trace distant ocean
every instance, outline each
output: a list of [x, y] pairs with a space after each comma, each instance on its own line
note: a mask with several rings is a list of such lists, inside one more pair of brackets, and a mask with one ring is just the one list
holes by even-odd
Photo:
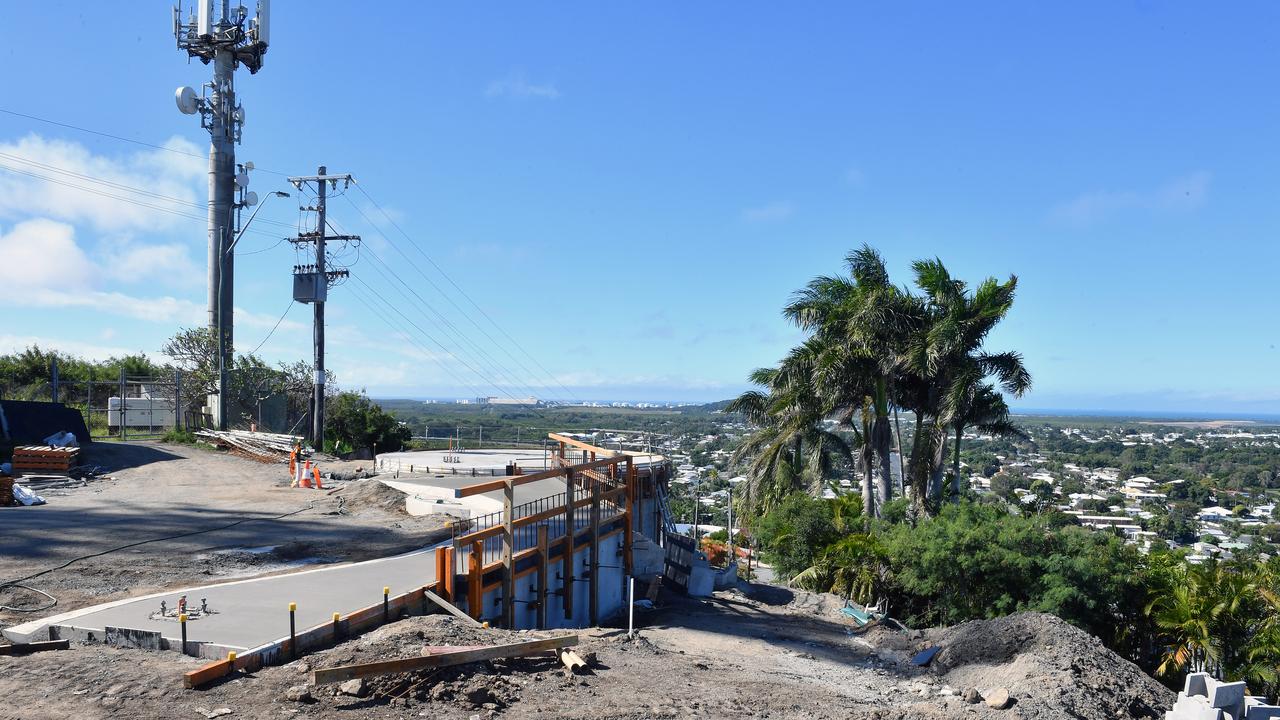
[[1061, 417], [1113, 417], [1119, 419], [1127, 418], [1148, 420], [1191, 421], [1226, 420], [1249, 421], [1270, 424], [1280, 424], [1280, 414], [1225, 412], [1219, 413], [1201, 412], [1126, 410], [1076, 409], [1046, 408], [1015, 407], [1010, 409], [1014, 415], [1056, 416]]

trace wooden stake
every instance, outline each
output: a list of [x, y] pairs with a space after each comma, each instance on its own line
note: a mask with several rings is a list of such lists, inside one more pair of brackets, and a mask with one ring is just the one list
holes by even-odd
[[515, 581], [514, 552], [515, 541], [514, 534], [514, 485], [509, 482], [505, 484], [503, 500], [503, 521], [504, 525], [502, 557], [503, 569], [503, 613], [504, 623], [507, 629], [515, 629]]
[[450, 547], [446, 547], [445, 560], [446, 571], [443, 584], [440, 588], [442, 597], [451, 603], [455, 602], [456, 597], [454, 593], [456, 578], [456, 548]]
[[472, 627], [481, 627], [481, 623], [476, 620], [462, 611], [454, 605], [428, 589], [423, 588], [424, 599], [428, 599], [450, 614], [462, 620], [468, 625]]
[[483, 558], [483, 541], [475, 541], [472, 546], [469, 556], [468, 595], [468, 610], [471, 617], [477, 620], [481, 619], [483, 613], [482, 600], [482, 591], [483, 579], [481, 570]]

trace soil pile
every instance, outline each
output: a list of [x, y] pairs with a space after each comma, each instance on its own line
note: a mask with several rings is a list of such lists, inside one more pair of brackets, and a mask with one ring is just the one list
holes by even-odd
[[499, 659], [450, 667], [378, 676], [340, 684], [308, 685], [310, 669], [373, 662], [444, 652], [450, 647], [487, 646], [554, 636], [557, 632], [512, 631], [472, 627], [449, 615], [412, 616], [375, 630], [359, 638], [284, 666], [264, 669], [257, 677], [269, 687], [258, 690], [277, 695], [276, 701], [314, 713], [365, 708], [426, 706], [432, 714], [444, 717], [504, 709], [520, 702], [525, 686], [547, 680], [563, 682], [567, 673], [551, 651], [524, 658]]
[[[936, 646], [941, 647], [929, 666], [930, 674], [956, 694], [925, 705], [873, 713], [865, 717], [901, 720], [960, 717], [1023, 718], [1030, 720], [1060, 720], [1070, 718], [1160, 718], [1173, 703], [1174, 694], [1131, 663], [1106, 648], [1100, 640], [1054, 616], [1040, 613], [1022, 613], [922, 632], [907, 648], [914, 652]], [[1005, 708], [991, 708], [985, 701], [1006, 690], [1010, 699]], [[968, 690], [976, 690], [978, 700], [970, 704], [963, 698]]]
[[375, 479], [353, 480], [345, 484], [336, 494], [343, 502], [343, 506], [347, 511], [356, 512], [367, 509], [374, 509], [396, 514], [407, 515], [405, 493], [395, 489]]

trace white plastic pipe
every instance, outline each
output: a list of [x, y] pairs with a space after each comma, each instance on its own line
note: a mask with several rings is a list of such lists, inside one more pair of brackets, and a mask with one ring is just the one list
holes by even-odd
[[629, 589], [628, 593], [629, 601], [628, 626], [628, 638], [634, 637], [634, 577], [629, 576]]

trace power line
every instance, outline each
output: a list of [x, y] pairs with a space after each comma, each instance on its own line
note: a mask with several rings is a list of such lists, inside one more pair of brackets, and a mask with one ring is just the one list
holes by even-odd
[[[207, 155], [189, 152], [113, 134], [76, 125], [2, 108], [0, 108], [0, 112], [10, 115], [103, 137], [115, 140], [195, 158], [207, 159]], [[289, 174], [255, 166], [255, 170], [259, 170], [274, 175], [286, 176]]]
[[[388, 273], [416, 298], [420, 304], [432, 313], [437, 319], [436, 325], [443, 330], [451, 333], [454, 338], [471, 346], [483, 362], [487, 363], [488, 369], [496, 376], [502, 376], [511, 386], [528, 393], [536, 399], [538, 394], [530, 385], [521, 383], [513, 372], [500, 363], [469, 337], [421, 295], [409, 284], [372, 248], [367, 248], [370, 255], [382, 268], [375, 267], [385, 280]], [[406, 301], [413, 302], [402, 290], [396, 289]], [[496, 388], [501, 387], [496, 383], [491, 383]], [[342, 232], [336, 228], [334, 232]]]
[[[536, 407], [522, 402], [500, 386], [486, 379], [483, 373], [479, 372], [471, 363], [455, 354], [435, 337], [429, 333], [407, 316], [392, 302], [384, 297], [375, 289], [359, 277], [353, 273], [352, 277], [374, 296], [383, 302], [410, 325], [439, 348], [444, 353], [465, 367], [474, 375], [483, 382], [487, 382], [500, 392], [516, 402], [520, 406], [540, 415]], [[457, 381], [479, 397], [482, 395], [480, 388], [463, 380], [444, 364], [440, 365]], [[417, 346], [430, 356], [431, 352], [420, 345]]]
[[[352, 288], [351, 295], [368, 308], [372, 313], [386, 324], [394, 331], [404, 333], [404, 338], [427, 356], [434, 354], [407, 331], [398, 327], [387, 318], [385, 314], [374, 307]], [[393, 311], [399, 314], [423, 336], [440, 346], [445, 353], [465, 366], [465, 362], [459, 359], [441, 345], [428, 333], [398, 311], [394, 303], [384, 298], [357, 276], [353, 274], [353, 278], [368, 290], [370, 295], [383, 303]], [[462, 378], [449, 367], [442, 363], [440, 367], [451, 376], [458, 385], [467, 389], [479, 396], [479, 388]]]
[[[169, 196], [149, 190], [135, 187], [40, 162], [21, 156], [0, 152], [0, 158], [5, 158], [57, 173], [67, 175], [95, 183], [186, 206], [201, 210], [207, 209], [207, 203]], [[289, 223], [266, 219], [264, 218], [261, 222], [289, 228], [294, 227]], [[47, 178], [27, 172], [34, 177]]]
[[[398, 275], [391, 266], [370, 247], [368, 251], [372, 259], [383, 267], [378, 270], [385, 278], [388, 273], [407, 290], [428, 310], [435, 315], [442, 330], [451, 331], [453, 336], [460, 341], [470, 345], [481, 361], [488, 364], [488, 368], [496, 376], [500, 376], [512, 386], [535, 397], [539, 394], [531, 386], [521, 383], [517, 377], [459, 329]], [[400, 291], [403, 297], [410, 299]], [[499, 387], [497, 383], [492, 383], [495, 387]]]
[[[545, 376], [566, 393], [566, 400], [573, 400], [573, 393], [566, 387], [514, 338], [508, 333], [460, 286], [428, 255], [419, 247], [407, 233], [365, 189], [357, 182], [356, 187], [382, 215], [405, 239], [425, 259], [500, 333], [535, 365], [540, 369]], [[497, 342], [470, 315], [464, 311], [442, 291], [447, 300], [493, 343], [498, 346], [519, 365], [525, 366], [507, 350], [505, 345]], [[353, 207], [399, 252], [403, 253], [353, 202]], [[426, 274], [414, 265], [426, 279]]]
[[281, 324], [296, 302], [292, 298], [285, 311], [281, 315], [271, 330], [257, 346], [249, 354], [251, 355], [256, 354], [259, 349], [270, 339]]
[[[184, 218], [205, 222], [206, 218], [191, 215], [169, 208], [144, 202], [131, 198], [80, 185], [18, 168], [0, 162], [0, 169], [11, 173], [24, 175], [51, 183], [60, 185], [142, 207]], [[250, 229], [248, 232], [269, 237], [277, 237], [275, 234]]]

